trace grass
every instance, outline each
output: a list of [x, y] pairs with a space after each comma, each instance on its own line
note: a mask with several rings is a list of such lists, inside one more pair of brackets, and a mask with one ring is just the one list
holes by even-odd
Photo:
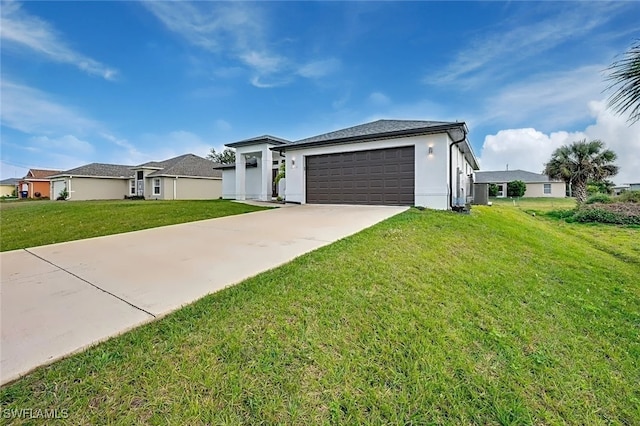
[[0, 251], [4, 251], [24, 248], [139, 230], [261, 210], [264, 208], [223, 200], [173, 201], [133, 201], [127, 200], [113, 201], [85, 201], [63, 202], [50, 201], [30, 202], [0, 202], [0, 228], [2, 233], [0, 241]]
[[489, 200], [496, 206], [501, 206], [516, 207], [521, 209], [530, 213], [534, 212], [537, 214], [553, 210], [566, 209], [572, 209], [576, 207], [576, 202], [574, 198], [552, 198], [548, 197], [530, 198], [520, 198], [516, 199], [508, 198], [497, 198], [493, 197]]
[[510, 206], [474, 207], [471, 216], [413, 209], [366, 230], [203, 299], [171, 315], [37, 371], [0, 390], [2, 409], [67, 410], [69, 423], [172, 424], [640, 424], [640, 254], [638, 229], [572, 224], [532, 216]]

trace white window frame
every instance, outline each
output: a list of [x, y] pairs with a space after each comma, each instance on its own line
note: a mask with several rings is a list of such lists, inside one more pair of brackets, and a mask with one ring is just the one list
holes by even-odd
[[497, 184], [498, 190], [497, 197], [501, 197], [500, 198], [507, 196], [505, 195], [504, 184]]
[[135, 179], [131, 179], [130, 182], [130, 195], [136, 195], [136, 181]]
[[552, 192], [551, 183], [544, 183], [543, 186], [543, 194], [546, 195], [551, 195]]
[[153, 183], [153, 195], [160, 195], [161, 193], [161, 186], [160, 179], [158, 178], [154, 178]]

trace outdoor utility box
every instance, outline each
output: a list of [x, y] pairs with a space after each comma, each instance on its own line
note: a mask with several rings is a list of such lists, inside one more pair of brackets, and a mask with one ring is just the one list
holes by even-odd
[[485, 183], [474, 183], [474, 193], [473, 204], [478, 205], [487, 205], [489, 201], [489, 184]]

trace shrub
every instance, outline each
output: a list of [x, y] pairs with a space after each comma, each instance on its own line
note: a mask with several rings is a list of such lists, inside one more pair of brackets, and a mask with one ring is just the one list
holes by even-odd
[[626, 191], [619, 195], [616, 199], [616, 201], [623, 202], [640, 203], [640, 191], [635, 190], [633, 191]]
[[522, 197], [526, 191], [526, 185], [523, 181], [517, 180], [515, 181], [509, 182], [507, 185], [507, 195], [510, 197]]
[[613, 200], [610, 196], [605, 194], [599, 193], [600, 194], [595, 194], [589, 197], [585, 202], [585, 204], [592, 204], [596, 203], [609, 204], [613, 202]]
[[640, 225], [640, 215], [637, 215], [630, 212], [611, 210], [602, 206], [590, 206], [588, 207], [581, 208], [573, 215], [572, 219], [578, 222], [592, 222], [625, 225]]
[[496, 197], [498, 194], [498, 187], [497, 185], [492, 183], [493, 184], [489, 184], [489, 196], [492, 197]]
[[65, 200], [67, 199], [69, 195], [67, 190], [66, 187], [62, 190], [61, 190], [56, 200]]
[[134, 195], [130, 196], [126, 195], [124, 197], [125, 200], [143, 200], [146, 198], [142, 195]]
[[574, 209], [561, 209], [557, 210], [552, 210], [545, 213], [545, 216], [551, 217], [555, 219], [562, 219], [566, 220], [568, 219], [572, 219], [577, 210]]

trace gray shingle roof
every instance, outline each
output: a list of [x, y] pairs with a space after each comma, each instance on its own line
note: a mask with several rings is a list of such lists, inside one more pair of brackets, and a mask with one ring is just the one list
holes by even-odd
[[434, 130], [438, 128], [443, 128], [464, 125], [462, 123], [435, 121], [411, 120], [386, 120], [384, 119], [331, 132], [307, 138], [293, 142], [287, 146], [296, 145], [302, 145], [336, 141], [375, 137], [384, 137], [393, 136], [397, 134], [416, 133], [423, 131]]
[[475, 172], [475, 183], [503, 183], [518, 180], [528, 183], [534, 183], [555, 182], [550, 180], [548, 176], [531, 172], [520, 170], [510, 170], [508, 171], [483, 171]]
[[65, 171], [50, 177], [61, 176], [77, 176], [100, 177], [127, 178], [133, 177], [133, 172], [131, 168], [133, 166], [99, 163], [92, 163]]
[[159, 162], [147, 162], [137, 167], [156, 167], [160, 169], [149, 174], [148, 176], [178, 176], [201, 177], [222, 178], [222, 171], [213, 168], [217, 165], [211, 161], [193, 154], [187, 154]]
[[256, 137], [247, 139], [231, 143], [225, 144], [225, 146], [232, 147], [238, 147], [246, 145], [253, 145], [257, 143], [267, 143], [275, 145], [279, 145], [290, 144], [291, 142], [285, 139], [284, 139], [269, 135], [264, 135]]
[[0, 181], [0, 185], [17, 185], [20, 179], [16, 178], [8, 178]]

